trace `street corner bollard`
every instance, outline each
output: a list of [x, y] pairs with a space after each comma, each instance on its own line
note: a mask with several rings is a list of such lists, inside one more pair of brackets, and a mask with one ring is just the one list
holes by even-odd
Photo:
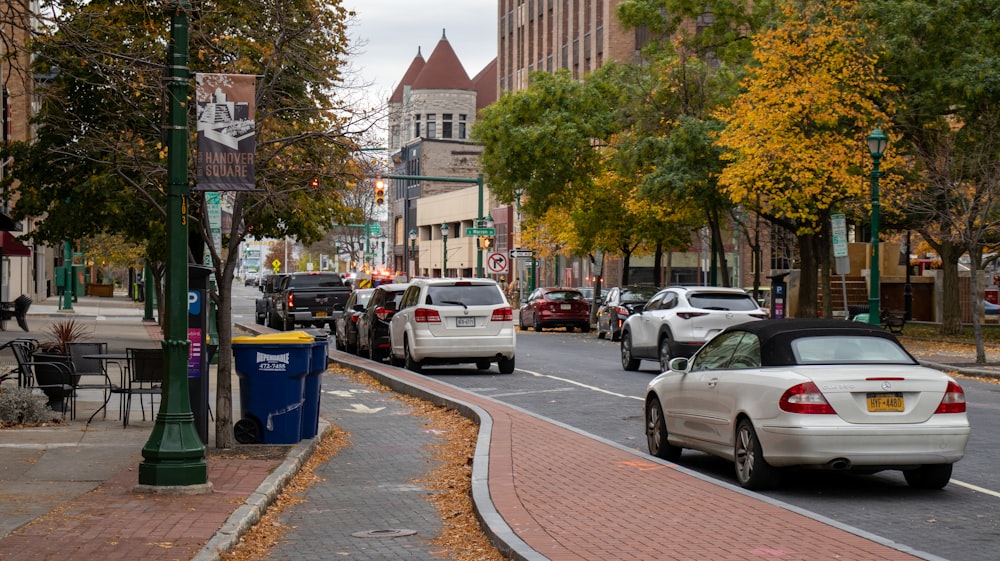
[[255, 336], [239, 337], [232, 339], [236, 371], [240, 384], [240, 404], [243, 417], [234, 427], [236, 440], [241, 443], [284, 444], [294, 444], [301, 440], [306, 379], [310, 372], [310, 365], [315, 343], [313, 336], [301, 331], [292, 331]]

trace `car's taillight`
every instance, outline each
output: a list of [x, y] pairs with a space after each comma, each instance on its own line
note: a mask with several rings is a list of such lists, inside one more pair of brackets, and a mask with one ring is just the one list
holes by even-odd
[[358, 321], [360, 316], [355, 314], [356, 315], [352, 315], [351, 318], [352, 322], [356, 324]]
[[934, 414], [943, 413], [962, 413], [966, 412], [966, 402], [963, 389], [954, 381], [949, 381], [946, 391]]
[[813, 382], [806, 382], [792, 387], [785, 391], [779, 401], [779, 406], [781, 410], [792, 413], [809, 414], [835, 414], [835, 412], [817, 387]]
[[616, 314], [626, 316], [630, 315], [628, 309], [620, 306], [615, 308], [615, 310]]
[[441, 319], [438, 311], [433, 309], [417, 308], [414, 313], [414, 318], [416, 322], [423, 323], [440, 323]]
[[287, 305], [290, 309], [294, 307], [294, 294], [292, 293], [288, 293], [287, 295], [286, 302], [287, 300]]
[[512, 309], [509, 307], [495, 308], [492, 314], [491, 321], [513, 321]]
[[708, 315], [708, 312], [681, 312], [676, 315], [685, 320]]
[[750, 316], [755, 318], [762, 319], [768, 319], [768, 316], [769, 317], [767, 313], [751, 313]]
[[382, 307], [377, 307], [374, 313], [380, 320], [384, 321], [388, 321], [391, 317], [393, 312]]

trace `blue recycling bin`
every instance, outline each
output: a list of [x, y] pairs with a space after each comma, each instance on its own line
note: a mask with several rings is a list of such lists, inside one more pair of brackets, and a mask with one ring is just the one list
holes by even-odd
[[301, 438], [305, 379], [309, 375], [314, 343], [313, 336], [301, 331], [292, 331], [255, 336], [237, 337], [232, 340], [236, 371], [240, 384], [240, 401], [242, 418], [234, 427], [236, 439], [239, 443], [296, 444]]
[[328, 343], [327, 336], [322, 332], [307, 331], [315, 338], [311, 350], [311, 358], [309, 372], [305, 378], [303, 394], [304, 399], [303, 403], [300, 439], [314, 438], [318, 433], [322, 383], [322, 374], [327, 370], [327, 353]]

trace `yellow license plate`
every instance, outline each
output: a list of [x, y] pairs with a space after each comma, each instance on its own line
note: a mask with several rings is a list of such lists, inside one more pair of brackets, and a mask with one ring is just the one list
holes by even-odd
[[904, 399], [902, 393], [868, 393], [867, 398], [868, 412], [904, 412]]
[[316, 317], [325, 317], [328, 315], [327, 312], [322, 311], [320, 312], [316, 312]]

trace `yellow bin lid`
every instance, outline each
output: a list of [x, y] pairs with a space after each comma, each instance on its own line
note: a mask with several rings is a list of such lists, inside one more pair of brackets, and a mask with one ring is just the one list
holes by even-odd
[[255, 336], [246, 336], [234, 337], [231, 344], [305, 344], [314, 342], [314, 337], [305, 331], [289, 331], [264, 334]]

